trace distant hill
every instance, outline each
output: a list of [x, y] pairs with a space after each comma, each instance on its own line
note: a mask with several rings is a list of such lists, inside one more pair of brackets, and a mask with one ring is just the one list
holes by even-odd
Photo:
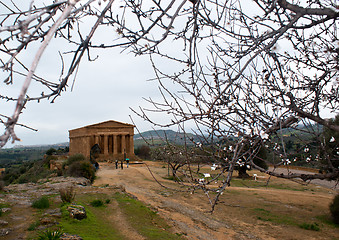
[[134, 137], [134, 143], [135, 147], [141, 146], [141, 145], [145, 144], [145, 140], [156, 145], [162, 145], [166, 139], [170, 142], [176, 144], [180, 145], [184, 145], [185, 143], [185, 139], [188, 145], [193, 145], [192, 141], [189, 139], [193, 139], [196, 142], [200, 141], [199, 140], [199, 136], [189, 133], [185, 134], [176, 132], [172, 130], [151, 130], [149, 131], [143, 132], [140, 134], [135, 134]]
[[21, 149], [19, 150], [31, 149], [48, 150], [49, 148], [53, 148], [57, 149], [60, 148], [69, 147], [69, 142], [66, 142], [62, 143], [50, 144], [26, 145], [16, 145], [9, 149]]

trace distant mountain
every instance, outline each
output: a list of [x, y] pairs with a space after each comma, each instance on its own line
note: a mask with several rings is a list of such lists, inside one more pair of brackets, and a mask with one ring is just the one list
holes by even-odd
[[51, 144], [46, 144], [30, 145], [16, 145], [11, 148], [13, 149], [45, 149], [53, 148], [58, 149], [60, 146], [60, 148], [69, 147], [69, 142], [65, 142], [61, 143]]
[[141, 146], [141, 145], [145, 144], [145, 140], [156, 145], [161, 145], [165, 143], [166, 139], [170, 142], [176, 144], [181, 145], [185, 145], [185, 140], [188, 145], [193, 145], [192, 141], [189, 139], [193, 139], [195, 142], [199, 142], [199, 136], [190, 133], [186, 133], [186, 136], [185, 134], [176, 132], [172, 130], [152, 130], [144, 132], [140, 134], [135, 134], [134, 137], [134, 143], [135, 147]]

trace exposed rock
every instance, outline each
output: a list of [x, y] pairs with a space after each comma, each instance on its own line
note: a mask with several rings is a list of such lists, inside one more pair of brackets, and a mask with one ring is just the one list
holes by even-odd
[[40, 219], [40, 224], [43, 225], [55, 225], [57, 222], [53, 219], [48, 217], [44, 217]]
[[11, 211], [11, 208], [1, 208], [2, 213], [5, 213]]
[[46, 211], [43, 216], [49, 216], [59, 218], [62, 216], [61, 210], [58, 208], [57, 209], [53, 209], [49, 210]]
[[79, 236], [77, 235], [72, 235], [65, 233], [60, 237], [60, 240], [82, 240], [84, 239]]
[[8, 225], [8, 222], [3, 220], [0, 220], [0, 226], [4, 226]]
[[85, 178], [81, 177], [59, 177], [53, 177], [39, 180], [38, 184], [34, 183], [14, 184], [5, 187], [4, 191], [10, 194], [4, 194], [4, 202], [10, 203], [29, 206], [32, 204], [33, 200], [45, 195], [52, 195], [59, 194], [59, 190], [64, 188], [67, 186], [77, 186], [78, 188], [82, 188], [91, 184], [89, 180]]
[[0, 236], [5, 236], [9, 234], [11, 230], [12, 229], [7, 228], [7, 230], [5, 227], [4, 229], [0, 229]]
[[76, 219], [81, 220], [85, 218], [87, 218], [86, 211], [84, 207], [80, 205], [70, 205], [72, 206], [68, 206], [67, 209], [69, 211], [70, 215], [70, 217]]

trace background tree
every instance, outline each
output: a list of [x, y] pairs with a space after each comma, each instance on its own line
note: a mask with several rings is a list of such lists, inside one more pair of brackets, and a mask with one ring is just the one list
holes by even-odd
[[[320, 155], [321, 169], [323, 170], [332, 172], [334, 168], [335, 169], [339, 169], [339, 132], [337, 132], [325, 127], [323, 133], [322, 137], [321, 135], [322, 140], [320, 146], [320, 152], [319, 157]], [[331, 124], [333, 124], [339, 126], [339, 113], [334, 119], [330, 119]]]
[[[244, 164], [274, 176], [286, 178], [302, 178], [305, 182], [316, 178], [338, 180], [339, 170], [330, 164], [326, 164], [331, 170], [323, 174], [295, 174], [289, 167], [287, 175], [276, 172], [276, 167], [283, 165], [287, 166], [300, 161], [314, 166], [318, 160], [317, 155], [310, 151], [311, 144], [318, 146], [323, 127], [339, 132], [339, 127], [327, 119], [339, 110], [338, 79], [338, 8], [336, 1], [296, 1], [292, 0], [264, 1], [250, 1], [234, 0], [221, 2], [200, 0], [191, 2], [184, 1], [173, 3], [138, 1], [137, 5], [133, 8], [141, 22], [146, 21], [159, 26], [159, 30], [146, 45], [134, 45], [136, 54], [149, 54], [160, 90], [163, 101], [147, 100], [153, 108], [145, 107], [135, 113], [158, 126], [166, 127], [176, 125], [188, 131], [188, 126], [196, 133], [203, 137], [201, 143], [203, 148], [213, 146], [211, 153], [223, 167], [226, 176], [213, 203], [215, 203], [224, 189], [229, 185], [234, 170], [242, 158]], [[274, 169], [267, 170], [253, 161], [264, 145], [274, 157]], [[293, 133], [299, 141], [300, 158], [294, 158], [286, 148], [286, 135]], [[171, 117], [167, 123], [153, 121], [152, 117], [154, 113], [166, 114]], [[120, 28], [137, 38], [139, 34], [126, 21]], [[165, 42], [184, 50], [178, 52], [166, 47]], [[231, 151], [230, 157], [220, 158], [222, 152]], [[172, 15], [166, 9], [173, 9]]]
[[[123, 4], [113, 7], [113, 0], [107, 0], [102, 8], [97, 7], [101, 1], [68, 0], [42, 4], [38, 7], [32, 4], [28, 11], [22, 10], [13, 3], [1, 3], [8, 11], [3, 16], [1, 23], [1, 69], [8, 74], [4, 83], [12, 84], [17, 76], [25, 75], [25, 80], [18, 98], [1, 95], [2, 100], [17, 102], [14, 113], [11, 117], [1, 115], [1, 121], [6, 129], [0, 139], [2, 147], [9, 139], [18, 140], [14, 128], [27, 101], [46, 99], [52, 100], [65, 90], [70, 76], [74, 75], [83, 55], [86, 54], [91, 61], [90, 48], [107, 48], [119, 46], [132, 50], [136, 55], [148, 54], [150, 58], [163, 101], [147, 100], [153, 108], [141, 108], [137, 114], [157, 126], [168, 126], [177, 125], [186, 133], [189, 125], [202, 138], [200, 144], [222, 167], [220, 174], [226, 175], [214, 200], [214, 205], [225, 188], [229, 185], [234, 170], [241, 158], [246, 155], [245, 164], [275, 176], [287, 178], [301, 178], [306, 181], [316, 178], [323, 179], [338, 179], [339, 170], [327, 162], [328, 173], [318, 174], [276, 173], [275, 168], [267, 171], [253, 161], [263, 145], [277, 156], [274, 160], [275, 166], [288, 165], [294, 161], [286, 150], [285, 133], [292, 130], [300, 140], [300, 148], [304, 150], [303, 161], [311, 164], [318, 159], [309, 152], [309, 139], [319, 141], [323, 127], [339, 133], [339, 126], [326, 119], [339, 111], [338, 68], [338, 6], [335, 0], [315, 0], [303, 1], [289, 0], [265, 1], [229, 0], [220, 2], [216, 0], [179, 1], [171, 0], [125, 0]], [[62, 63], [70, 59], [70, 64], [64, 64], [59, 79], [54, 81], [35, 75], [36, 65], [53, 36], [65, 41], [74, 48], [67, 52], [72, 55], [69, 59], [61, 55]], [[100, 25], [115, 31], [121, 36], [113, 44], [104, 41], [96, 42], [91, 38]], [[39, 44], [30, 68], [21, 62], [19, 55], [33, 43]], [[37, 97], [26, 96], [31, 81], [36, 81], [46, 89]], [[154, 112], [171, 116], [168, 123], [161, 123], [151, 120]], [[194, 180], [193, 185], [206, 187], [206, 183]], [[89, 23], [93, 26], [86, 32], [82, 26]], [[303, 141], [305, 134], [314, 136]], [[225, 158], [227, 150], [231, 155]], [[186, 162], [191, 158], [186, 154]]]
[[144, 159], [149, 159], [151, 155], [151, 148], [147, 145], [144, 144], [140, 146], [135, 150], [135, 154], [140, 157]]

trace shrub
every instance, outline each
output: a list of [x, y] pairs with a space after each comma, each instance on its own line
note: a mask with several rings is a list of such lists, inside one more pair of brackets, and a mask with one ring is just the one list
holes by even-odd
[[42, 196], [41, 198], [34, 201], [32, 205], [33, 208], [42, 209], [50, 208], [49, 207], [50, 205], [49, 200], [46, 196]]
[[85, 159], [84, 155], [80, 154], [75, 154], [73, 155], [68, 158], [67, 165], [71, 165], [72, 163], [77, 162], [84, 161]]
[[74, 201], [75, 195], [75, 191], [73, 187], [74, 186], [69, 186], [71, 187], [67, 187], [59, 190], [61, 199], [63, 203], [72, 203], [73, 199]]
[[151, 154], [151, 150], [149, 146], [147, 145], [141, 145], [143, 146], [139, 146], [137, 149], [136, 147], [135, 154], [138, 156], [144, 159], [150, 158]]
[[92, 200], [94, 201], [90, 202], [90, 205], [94, 207], [100, 207], [104, 205], [104, 204], [102, 200]]
[[339, 224], [339, 194], [337, 194], [334, 198], [331, 204], [330, 205], [330, 210], [333, 222], [337, 224]]
[[54, 231], [55, 230], [49, 230], [49, 229], [44, 232], [40, 233], [37, 239], [40, 240], [59, 240], [63, 234], [62, 232], [58, 230]]
[[5, 186], [5, 182], [2, 180], [0, 180], [0, 191], [3, 191]]
[[51, 160], [56, 160], [59, 158], [56, 156], [52, 155], [48, 155], [44, 158], [43, 163], [43, 164], [47, 165], [49, 167]]
[[40, 221], [37, 221], [31, 224], [30, 225], [27, 230], [29, 231], [33, 231], [40, 225]]
[[317, 223], [307, 224], [309, 223], [304, 223], [300, 225], [299, 226], [299, 227], [307, 230], [320, 231], [319, 225]]
[[51, 155], [55, 153], [56, 153], [57, 150], [53, 148], [51, 148], [46, 151], [46, 155]]
[[22, 175], [18, 178], [16, 182], [20, 184], [23, 184], [29, 182], [28, 176], [25, 174]]
[[106, 199], [105, 202], [107, 204], [109, 204], [111, 200], [110, 199]]
[[86, 161], [83, 161], [79, 162], [73, 162], [69, 167], [67, 171], [67, 173], [69, 176], [78, 177], [84, 177], [88, 179], [92, 182], [94, 181], [95, 177], [95, 169], [93, 165], [90, 162]]

